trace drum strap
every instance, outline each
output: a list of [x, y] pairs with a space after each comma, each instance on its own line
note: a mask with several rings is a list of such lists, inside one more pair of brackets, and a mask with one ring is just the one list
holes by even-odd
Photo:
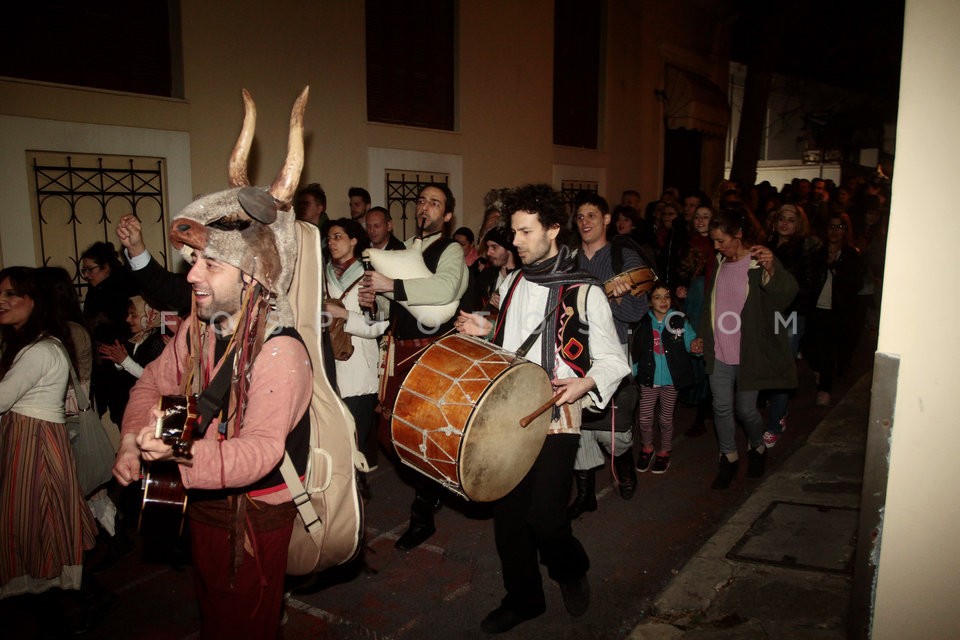
[[573, 287], [565, 292], [558, 302], [550, 309], [546, 313], [540, 323], [538, 323], [537, 327], [523, 342], [516, 352], [517, 357], [525, 358], [530, 349], [536, 341], [537, 337], [541, 334], [548, 324], [548, 320], [556, 311], [564, 301], [569, 293], [580, 287]]

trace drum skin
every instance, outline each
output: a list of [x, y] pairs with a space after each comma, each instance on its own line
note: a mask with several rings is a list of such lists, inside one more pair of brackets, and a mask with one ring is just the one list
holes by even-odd
[[511, 491], [529, 471], [540, 451], [549, 426], [551, 413], [546, 411], [525, 428], [519, 426], [520, 419], [532, 413], [554, 394], [545, 369], [487, 342], [464, 335], [449, 335], [429, 346], [410, 370], [398, 393], [391, 423], [391, 437], [398, 455], [403, 462], [463, 497], [480, 502], [497, 500]]

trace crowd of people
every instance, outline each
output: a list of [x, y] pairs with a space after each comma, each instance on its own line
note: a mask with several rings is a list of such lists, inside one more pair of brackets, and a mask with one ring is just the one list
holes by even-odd
[[[767, 456], [788, 426], [790, 398], [799, 391], [796, 360], [807, 359], [816, 377], [816, 405], [829, 407], [835, 379], [849, 368], [856, 345], [878, 327], [889, 190], [881, 176], [861, 183], [796, 180], [778, 190], [765, 183], [746, 190], [725, 180], [711, 195], [669, 189], [644, 206], [639, 193], [628, 189], [614, 208], [598, 193], [582, 192], [571, 209], [548, 184], [496, 190], [477, 233], [462, 225], [451, 233], [457, 205], [447, 184], [422, 184], [415, 204], [416, 236], [397, 239], [390, 209], [373, 205], [366, 189], [351, 186], [349, 215], [330, 217], [323, 188], [316, 183], [274, 194], [275, 201], [292, 203], [298, 220], [318, 226], [324, 245], [324, 313], [340, 324], [352, 347], [324, 362], [325, 372], [356, 422], [357, 444], [371, 470], [388, 457], [411, 486], [410, 522], [395, 547], [410, 550], [432, 537], [444, 490], [438, 480], [399, 465], [390, 437], [394, 404], [407, 373], [424, 350], [447, 334], [463, 333], [518, 352], [547, 371], [554, 393], [546, 439], [528, 474], [492, 507], [505, 596], [479, 625], [487, 633], [502, 633], [546, 611], [540, 563], [559, 584], [568, 613], [581, 616], [589, 605], [588, 558], [570, 523], [597, 508], [596, 471], [609, 463], [622, 499], [633, 497], [640, 473], [666, 474], [670, 468], [678, 402], [697, 409], [685, 436], [701, 437], [712, 423], [718, 442], [718, 468], [704, 471], [712, 489], [723, 490], [738, 478], [741, 451], [746, 450], [746, 477], [764, 476]], [[189, 206], [174, 222], [170, 239], [192, 257], [187, 278], [169, 273], [150, 256], [135, 215], [124, 216], [116, 230], [121, 253], [109, 242], [94, 243], [75, 264], [85, 295], [81, 312], [72, 278], [64, 269], [12, 267], [0, 271], [0, 500], [0, 597], [24, 596], [46, 629], [87, 629], [110, 602], [92, 574], [131, 550], [142, 461], [174, 461], [193, 495], [188, 519], [205, 638], [225, 633], [218, 625], [243, 600], [254, 613], [236, 631], [272, 638], [281, 616], [283, 566], [295, 510], [277, 470], [284, 449], [302, 466], [312, 368], [299, 335], [283, 322], [267, 331], [264, 304], [282, 299], [292, 258], [278, 241], [263, 246], [258, 224], [236, 225], [209, 218], [222, 201], [217, 193]], [[217, 414], [219, 426], [194, 444], [189, 461], [144, 429], [160, 396], [206, 390], [237, 367], [246, 367], [240, 389]], [[98, 413], [121, 425], [114, 481], [86, 493], [80, 488], [65, 422], [77, 410], [75, 385], [94, 398]], [[363, 262], [365, 249], [421, 251], [429, 277], [389, 278]], [[440, 322], [426, 323], [412, 313], [417, 307], [451, 305], [458, 311]], [[63, 593], [77, 592], [84, 620], [61, 617]], [[360, 473], [361, 494], [376, 509], [376, 487]], [[737, 420], [745, 430], [745, 448], [737, 443]], [[259, 358], [268, 341], [272, 358]], [[248, 552], [257, 562], [237, 561]]]

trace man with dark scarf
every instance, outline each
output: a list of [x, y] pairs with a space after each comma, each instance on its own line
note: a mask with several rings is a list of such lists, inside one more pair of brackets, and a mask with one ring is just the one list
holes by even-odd
[[494, 504], [495, 537], [507, 596], [480, 624], [485, 633], [501, 633], [544, 613], [546, 606], [538, 560], [547, 566], [549, 576], [559, 583], [565, 606], [572, 616], [583, 615], [589, 604], [589, 585], [585, 576], [590, 562], [580, 542], [574, 536], [566, 513], [575, 455], [578, 447], [581, 410], [588, 405], [605, 406], [630, 368], [620, 344], [606, 297], [597, 280], [577, 268], [567, 249], [558, 245], [557, 236], [568, 220], [558, 193], [548, 185], [528, 185], [511, 191], [503, 204], [523, 267], [500, 285], [501, 310], [496, 327], [482, 315], [461, 313], [455, 325], [458, 331], [476, 336], [487, 336], [506, 349], [516, 351], [529, 339], [533, 340], [527, 358], [544, 367], [553, 382], [556, 400], [548, 436], [531, 470], [513, 491]]

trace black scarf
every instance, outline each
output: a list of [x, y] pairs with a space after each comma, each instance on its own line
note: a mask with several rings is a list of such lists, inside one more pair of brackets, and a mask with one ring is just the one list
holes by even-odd
[[522, 266], [522, 275], [529, 281], [549, 288], [549, 292], [544, 321], [543, 334], [548, 337], [541, 338], [541, 361], [551, 380], [554, 378], [555, 351], [557, 335], [558, 309], [560, 301], [561, 290], [565, 287], [578, 284], [597, 285], [601, 284], [595, 277], [583, 270], [577, 269], [575, 258], [566, 246], [562, 245], [557, 255], [535, 264]]

